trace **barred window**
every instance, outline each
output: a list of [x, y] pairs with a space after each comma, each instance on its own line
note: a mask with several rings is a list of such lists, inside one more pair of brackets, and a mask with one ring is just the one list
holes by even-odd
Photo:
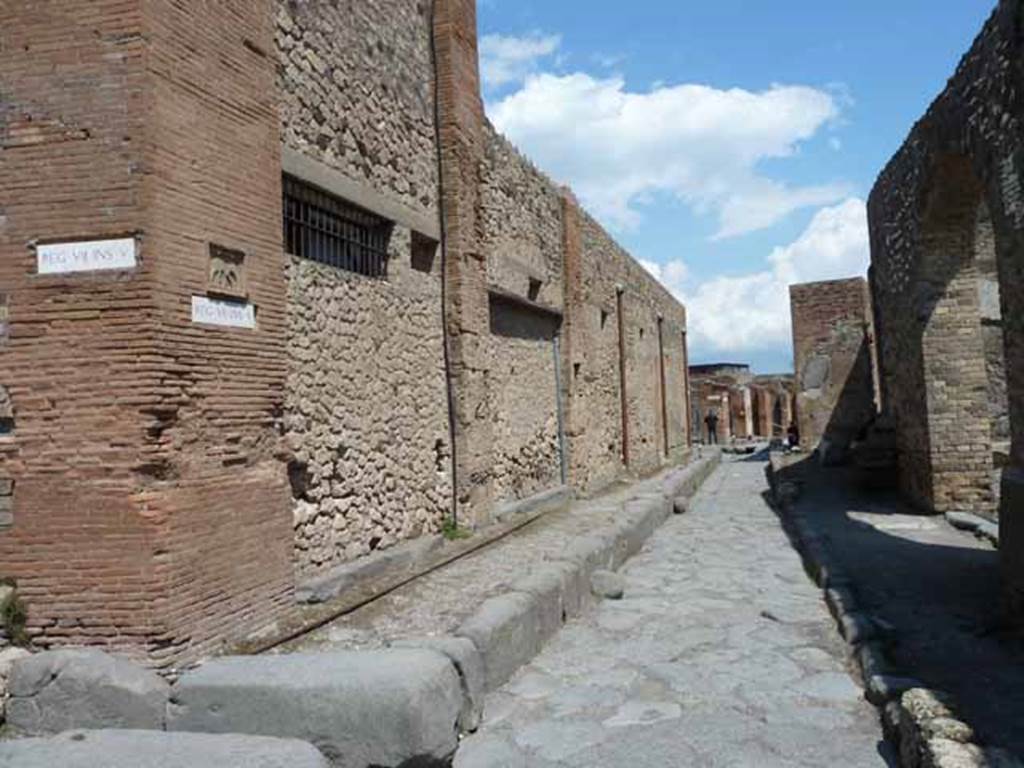
[[286, 175], [283, 179], [284, 239], [288, 253], [334, 267], [374, 278], [387, 277], [388, 248], [393, 226], [391, 222], [295, 178]]

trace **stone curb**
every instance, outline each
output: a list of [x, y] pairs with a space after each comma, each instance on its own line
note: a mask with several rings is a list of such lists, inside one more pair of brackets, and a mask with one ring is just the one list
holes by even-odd
[[854, 583], [833, 559], [828, 547], [828, 539], [817, 532], [805, 513], [793, 509], [799, 495], [799, 484], [779, 479], [773, 463], [769, 463], [767, 471], [773, 502], [785, 530], [801, 558], [807, 575], [823, 590], [823, 597], [862, 677], [866, 699], [878, 708], [886, 737], [898, 750], [902, 768], [967, 768], [989, 766], [1004, 768], [1024, 768], [1020, 762], [1003, 750], [982, 747], [973, 742], [973, 730], [954, 715], [956, 707], [950, 694], [928, 689], [921, 681], [895, 670], [886, 649], [895, 628], [859, 609]]
[[[410, 638], [383, 650], [323, 654], [219, 657], [183, 675], [168, 693], [165, 719], [150, 732], [237, 733], [297, 739], [319, 747], [335, 768], [363, 768], [367, 766], [446, 765], [457, 745], [457, 734], [479, 728], [485, 694], [496, 689], [533, 658], [569, 618], [581, 615], [595, 600], [591, 581], [595, 572], [616, 570], [639, 550], [676, 507], [686, 510], [687, 502], [722, 461], [717, 452], [637, 485], [636, 492], [615, 508], [616, 520], [575, 539], [560, 556], [547, 560], [503, 594], [484, 601], [451, 637]], [[81, 726], [61, 721], [62, 729]], [[87, 727], [107, 727], [98, 721]]]
[[680, 500], [692, 496], [721, 462], [721, 454], [715, 452], [680, 469], [670, 471], [657, 483], [641, 483], [637, 493], [623, 504], [620, 519], [574, 540], [562, 555], [547, 562], [533, 574], [513, 584], [510, 592], [486, 600], [456, 631], [454, 635], [472, 640], [483, 660], [487, 692], [494, 691], [509, 680], [517, 670], [529, 662], [569, 619], [580, 615], [593, 601], [591, 578], [596, 571], [616, 571], [631, 557], [638, 553], [657, 529], [679, 506], [686, 507]]
[[973, 533], [976, 537], [987, 541], [995, 547], [999, 548], [999, 525], [979, 516], [962, 512], [947, 512], [944, 516], [951, 525], [959, 530]]

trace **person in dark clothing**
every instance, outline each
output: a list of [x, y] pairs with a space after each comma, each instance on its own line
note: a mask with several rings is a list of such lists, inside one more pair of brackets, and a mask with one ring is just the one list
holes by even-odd
[[799, 429], [795, 421], [790, 424], [787, 434], [790, 449], [791, 448], [797, 448], [800, 444], [800, 438]]
[[718, 443], [717, 428], [719, 418], [716, 411], [712, 410], [707, 415], [704, 420], [707, 427], [709, 444], [714, 445]]

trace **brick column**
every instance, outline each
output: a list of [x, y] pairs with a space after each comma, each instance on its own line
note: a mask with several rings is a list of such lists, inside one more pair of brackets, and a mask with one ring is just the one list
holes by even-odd
[[[7, 295], [9, 342], [0, 342], [0, 384], [10, 391], [16, 430], [0, 442], [0, 479], [14, 481], [13, 527], [0, 533], [0, 575], [16, 576], [30, 612], [29, 631], [40, 645], [105, 644], [161, 665], [210, 653], [226, 638], [266, 623], [291, 596], [291, 520], [278, 426], [284, 379], [284, 302], [278, 117], [271, 0], [227, 0], [195, 9], [180, 4], [101, 0], [73, 4], [16, 0], [5, 5], [0, 30], [0, 117], [8, 128], [0, 138], [0, 281]], [[192, 298], [211, 296], [211, 244], [237, 250], [247, 279], [247, 299], [256, 309], [256, 329], [193, 323]], [[37, 275], [36, 255], [25, 244], [118, 238], [136, 240], [136, 265], [89, 273]]]
[[447, 294], [446, 308], [450, 337], [452, 372], [455, 381], [456, 457], [456, 488], [461, 522], [472, 526], [484, 520], [493, 500], [492, 454], [493, 432], [487, 381], [490, 369], [489, 310], [486, 258], [481, 249], [478, 222], [480, 199], [480, 166], [484, 157], [484, 109], [480, 93], [475, 0], [436, 0], [435, 35], [437, 55], [444, 193], [442, 201], [446, 217], [447, 262], [446, 266]]

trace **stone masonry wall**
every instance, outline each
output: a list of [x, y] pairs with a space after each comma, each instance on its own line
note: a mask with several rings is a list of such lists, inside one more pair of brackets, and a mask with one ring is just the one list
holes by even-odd
[[439, 531], [450, 505], [450, 448], [445, 400], [446, 392], [443, 366], [439, 264], [428, 274], [411, 266], [411, 237], [406, 229], [393, 235], [388, 280], [374, 280], [293, 256], [289, 269], [289, 369], [286, 426], [293, 457], [292, 469], [297, 564], [301, 573], [312, 573], [418, 536]]
[[987, 240], [993, 240], [998, 272], [1012, 447], [1009, 466], [1003, 472], [1000, 511], [1001, 553], [1009, 603], [1024, 609], [1024, 385], [1024, 108], [1024, 4], [1019, 0], [1002, 0], [954, 75], [879, 178], [869, 202], [873, 269], [872, 290], [879, 331], [879, 354], [885, 406], [896, 417], [903, 490], [918, 503], [937, 510], [964, 509], [990, 515], [996, 508], [991, 486], [993, 433], [989, 400], [991, 364], [986, 361], [982, 280], [987, 271], [977, 249]]
[[400, 0], [366, 0], [339, 2], [332, 0], [277, 0], [277, 47], [280, 64], [279, 88], [282, 135], [285, 145], [307, 153], [340, 172], [414, 208], [435, 213], [437, 204], [437, 162], [433, 108], [433, 79], [431, 71], [429, 3]]
[[[396, 224], [391, 240], [387, 279], [377, 280], [293, 257], [288, 272], [289, 286], [287, 436], [293, 455], [291, 471], [297, 566], [302, 577], [439, 529], [450, 509], [451, 479], [442, 333], [441, 274], [437, 248], [403, 221]], [[285, 146], [386, 202], [406, 208], [425, 222], [437, 222], [437, 152], [434, 121], [429, 6], [396, 0], [345, 3], [284, 0], [276, 4], [282, 139]], [[425, 263], [414, 263], [414, 241], [426, 251]]]
[[[561, 193], [555, 185], [521, 156], [509, 142], [486, 123], [484, 130], [487, 143], [480, 178], [482, 245], [487, 257], [491, 356], [488, 389], [489, 412], [492, 416], [494, 441], [493, 490], [495, 503], [519, 500], [562, 484], [559, 436], [555, 344], [561, 322], [557, 316], [564, 304]], [[542, 306], [535, 308], [509, 300], [513, 296]]]
[[790, 290], [797, 392], [797, 408], [801, 441], [808, 450], [821, 449], [826, 460], [842, 460], [859, 432], [868, 424], [875, 412], [867, 283], [861, 278], [791, 286]]
[[[686, 327], [685, 309], [588, 215], [571, 204], [570, 216], [578, 229], [579, 253], [571, 268], [569, 350], [570, 371], [569, 426], [571, 466], [577, 487], [586, 490], [601, 488], [623, 472], [622, 399], [620, 380], [619, 306], [622, 310], [622, 349], [625, 353], [626, 410], [628, 470], [643, 474], [682, 454], [688, 445], [688, 378], [683, 340]], [[664, 357], [665, 388], [664, 415], [659, 357]]]

